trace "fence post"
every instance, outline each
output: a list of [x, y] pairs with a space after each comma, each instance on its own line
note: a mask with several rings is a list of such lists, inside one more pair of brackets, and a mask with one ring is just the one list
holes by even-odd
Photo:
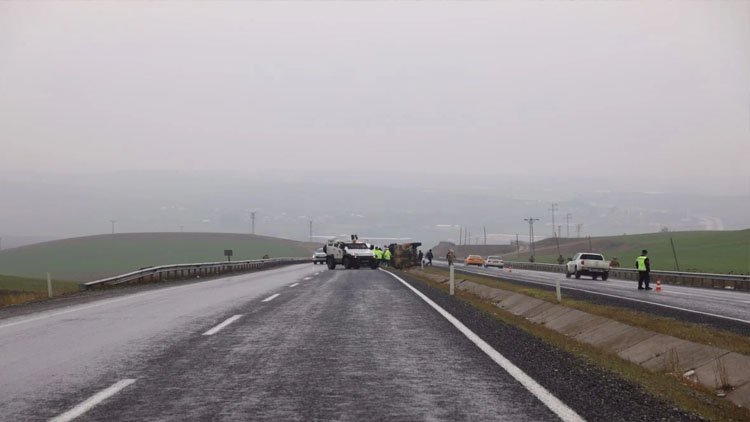
[[51, 276], [49, 272], [47, 274], [47, 282], [48, 294], [48, 298], [52, 298], [53, 297], [53, 293], [51, 280]]

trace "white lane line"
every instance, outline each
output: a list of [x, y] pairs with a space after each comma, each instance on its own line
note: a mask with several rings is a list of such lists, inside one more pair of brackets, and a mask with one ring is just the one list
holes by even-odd
[[312, 277], [306, 277], [302, 279], [306, 281], [312, 279]]
[[573, 410], [557, 398], [546, 389], [507, 359], [457, 319], [408, 283], [396, 275], [387, 271], [382, 270], [395, 278], [412, 291], [438, 312], [452, 324], [463, 334], [537, 398], [565, 422], [580, 421], [585, 420]]
[[[626, 296], [622, 296], [584, 289], [575, 288], [564, 285], [561, 285], [561, 288], [571, 290], [589, 293], [599, 295], [622, 299], [632, 301], [639, 302], [672, 309], [709, 316], [724, 319], [750, 324], [750, 320], [745, 320], [737, 318], [716, 314], [694, 310], [650, 301], [638, 299]], [[545, 282], [538, 282], [515, 278], [507, 278], [510, 280], [526, 283], [537, 284], [547, 286], [553, 286], [555, 285]], [[473, 274], [487, 275], [489, 274], [475, 273]], [[646, 294], [661, 294], [659, 293], [643, 293]], [[472, 273], [470, 270], [466, 272]]]
[[230, 324], [242, 317], [242, 315], [234, 315], [223, 322], [203, 333], [204, 336], [209, 336], [214, 334], [218, 332]]
[[[45, 319], [52, 318], [74, 312], [90, 309], [115, 303], [160, 294], [174, 290], [194, 288], [196, 284], [190, 284], [186, 285], [166, 288], [161, 288], [154, 291], [132, 294], [122, 297], [109, 300], [102, 300], [89, 305], [73, 305], [64, 310], [57, 312], [53, 312], [4, 324], [0, 324], [0, 329]], [[254, 274], [248, 274], [248, 276], [254, 276], [259, 273]], [[293, 266], [285, 268], [292, 268]], [[17, 317], [21, 318], [25, 317]]]
[[290, 287], [295, 287], [299, 285], [299, 283], [295, 283], [289, 286]]
[[111, 397], [136, 381], [135, 379], [124, 379], [97, 393], [88, 399], [66, 412], [50, 420], [49, 422], [66, 422], [74, 420], [105, 400]]
[[268, 302], [274, 299], [279, 296], [281, 295], [279, 294], [275, 294], [261, 301], [264, 302]]

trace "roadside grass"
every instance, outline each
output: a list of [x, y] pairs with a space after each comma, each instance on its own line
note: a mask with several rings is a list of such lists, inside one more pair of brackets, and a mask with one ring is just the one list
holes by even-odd
[[[568, 307], [574, 308], [588, 313], [611, 319], [625, 324], [642, 328], [694, 342], [717, 347], [750, 356], [750, 338], [731, 332], [701, 325], [653, 315], [620, 307], [596, 304], [589, 302], [568, 297], [563, 293], [563, 304]], [[482, 276], [460, 273], [457, 277], [481, 284], [519, 293], [557, 304], [555, 292], [532, 287], [527, 287], [509, 282]], [[427, 273], [448, 277], [448, 270], [433, 267], [423, 270]]]
[[[0, 275], [0, 307], [20, 304], [32, 301], [48, 299], [47, 284], [47, 280], [35, 279], [4, 275]], [[78, 283], [69, 281], [52, 280], [53, 295], [58, 296], [72, 293], [79, 292]]]
[[[685, 379], [678, 374], [670, 374], [666, 372], [653, 372], [627, 361], [612, 353], [581, 342], [527, 320], [495, 306], [490, 302], [461, 290], [456, 290], [456, 298], [470, 304], [485, 313], [503, 322], [520, 328], [549, 344], [586, 360], [591, 363], [613, 372], [625, 380], [640, 385], [651, 394], [674, 404], [685, 410], [695, 413], [710, 420], [723, 421], [737, 421], [750, 420], [750, 409], [741, 408], [726, 400], [717, 396], [711, 391]], [[417, 272], [405, 272], [408, 277], [415, 278], [447, 294], [449, 289], [448, 284], [441, 284]], [[554, 298], [554, 294], [545, 295], [549, 292], [535, 292], [534, 297], [545, 300], [549, 297]], [[447, 276], [447, 272], [436, 269], [425, 269], [425, 272]], [[511, 285], [507, 290], [525, 294], [526, 289]], [[486, 279], [482, 284], [505, 289], [505, 283], [488, 284]], [[461, 274], [461, 278], [479, 283], [480, 281]], [[570, 303], [566, 299], [565, 306]]]
[[262, 258], [266, 253], [271, 257], [307, 257], [316, 244], [255, 235], [226, 233], [125, 233], [123, 234], [92, 236], [58, 240], [0, 251], [0, 273], [32, 278], [43, 278], [48, 271], [56, 279], [87, 281], [137, 270], [146, 267], [180, 263], [225, 261], [224, 250], [233, 249], [232, 261]]
[[[622, 267], [631, 268], [642, 249], [647, 249], [653, 270], [673, 271], [677, 270], [669, 238], [674, 240], [680, 271], [716, 273], [750, 274], [750, 229], [733, 231], [702, 231], [657, 233], [598, 237], [591, 237], [591, 252], [603, 253], [607, 259], [617, 257]], [[545, 239], [537, 243], [535, 261], [542, 263], [557, 263], [558, 254], [554, 239]], [[564, 238], [560, 240], [560, 252], [565, 260], [578, 252], [589, 251], [588, 239], [578, 238], [574, 239]], [[514, 254], [506, 254], [506, 261], [528, 261], [529, 253], [521, 253], [519, 258]]]

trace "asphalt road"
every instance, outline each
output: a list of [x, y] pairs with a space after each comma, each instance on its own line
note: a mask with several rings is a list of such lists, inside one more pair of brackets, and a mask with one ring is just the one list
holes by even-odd
[[115, 297], [0, 320], [0, 420], [65, 420], [76, 415], [79, 420], [378, 420], [382, 419], [495, 420], [559, 420], [558, 416], [533, 393], [408, 287], [382, 270], [334, 271], [308, 264]]
[[[750, 293], [715, 289], [709, 289], [672, 285], [663, 285], [662, 292], [637, 290], [637, 283], [630, 280], [621, 280], [610, 278], [606, 281], [592, 279], [583, 275], [581, 279], [566, 278], [564, 274], [558, 273], [513, 269], [511, 273], [508, 268], [502, 269], [495, 268], [467, 267], [460, 263], [456, 266], [461, 270], [539, 286], [552, 287], [559, 281], [563, 292], [574, 294], [584, 294], [588, 297], [597, 297], [605, 302], [612, 302], [620, 305], [629, 303], [638, 309], [670, 316], [691, 314], [696, 322], [709, 323], [722, 328], [733, 328], [745, 334], [750, 333]], [[436, 262], [436, 266], [448, 266], [443, 262]], [[655, 288], [655, 278], [650, 287]]]

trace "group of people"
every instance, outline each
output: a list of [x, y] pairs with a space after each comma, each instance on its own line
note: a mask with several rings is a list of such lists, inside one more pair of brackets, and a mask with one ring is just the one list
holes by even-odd
[[389, 267], [391, 262], [392, 254], [389, 248], [385, 246], [381, 248], [377, 246], [372, 247], [373, 254], [375, 258], [381, 266], [385, 267]]

